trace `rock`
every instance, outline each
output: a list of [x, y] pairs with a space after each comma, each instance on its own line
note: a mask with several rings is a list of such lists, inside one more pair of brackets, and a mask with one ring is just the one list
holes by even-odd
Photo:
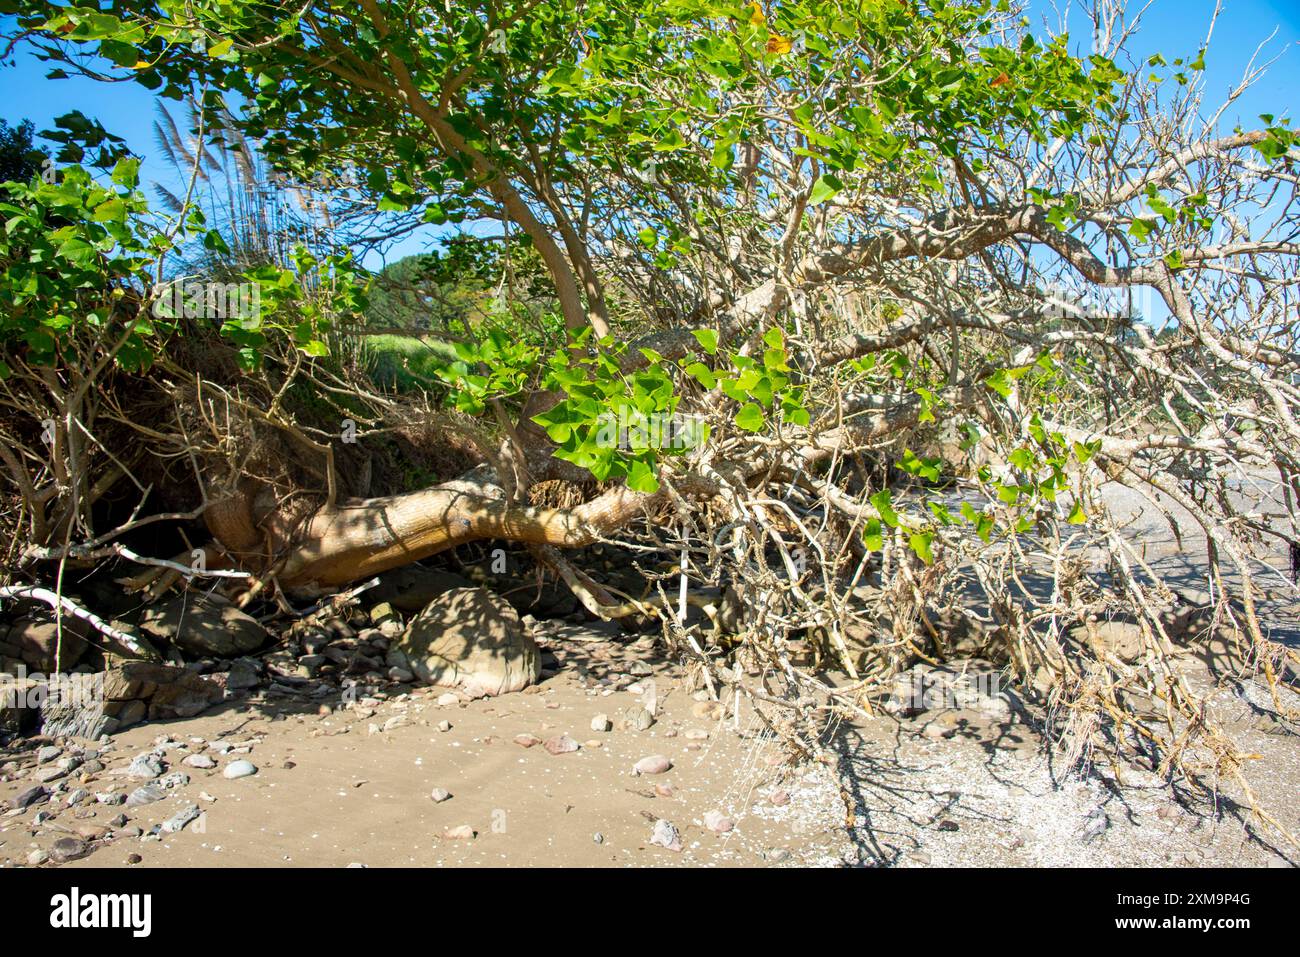
[[430, 798], [436, 803], [441, 803], [449, 800], [452, 796], [450, 792], [442, 788], [433, 788], [430, 794]]
[[472, 587], [473, 581], [454, 573], [413, 564], [387, 572], [380, 576], [380, 584], [367, 592], [377, 602], [386, 603], [396, 610], [408, 613], [416, 613], [447, 592], [455, 589]]
[[68, 806], [75, 806], [87, 800], [90, 796], [90, 792], [84, 788], [77, 788], [68, 794], [64, 803]]
[[379, 628], [386, 623], [394, 622], [400, 624], [402, 623], [402, 617], [389, 602], [381, 601], [371, 607], [369, 617], [373, 626]]
[[632, 769], [636, 775], [651, 775], [665, 773], [673, 767], [672, 761], [664, 755], [655, 754], [645, 757], [636, 762]]
[[436, 700], [436, 704], [441, 707], [445, 707], [459, 705], [461, 698], [453, 692], [448, 692], [439, 696]]
[[95, 798], [98, 803], [107, 806], [115, 806], [123, 804], [126, 800], [126, 796], [120, 793], [112, 792], [100, 792], [95, 794]]
[[178, 771], [169, 773], [158, 779], [157, 784], [163, 788], [170, 789], [187, 786], [190, 782], [190, 775]]
[[216, 761], [210, 756], [203, 754], [192, 754], [185, 757], [182, 761], [183, 765], [198, 769], [211, 769], [216, 767]]
[[[123, 728], [146, 716], [153, 720], [191, 717], [224, 699], [224, 692], [220, 684], [185, 668], [145, 661], [128, 661], [109, 669], [103, 676], [103, 695], [107, 702], [133, 702], [116, 706], [119, 728]], [[112, 714], [114, 709], [105, 707]]]
[[1087, 816], [1079, 839], [1086, 844], [1091, 843], [1101, 837], [1109, 828], [1111, 823], [1109, 817], [1103, 809], [1099, 807]]
[[734, 828], [734, 824], [731, 819], [726, 816], [721, 812], [714, 810], [705, 813], [703, 817], [705, 826], [711, 831], [718, 833], [726, 833], [730, 831]]
[[472, 840], [476, 838], [476, 833], [470, 825], [466, 824], [462, 824], [445, 830], [442, 835], [445, 840]]
[[606, 714], [599, 714], [592, 718], [590, 726], [591, 730], [597, 732], [608, 732], [612, 726], [610, 720]]
[[528, 733], [522, 733], [514, 737], [514, 742], [524, 748], [531, 748], [542, 742], [540, 738], [535, 735]]
[[578, 742], [568, 735], [564, 734], [548, 739], [544, 742], [544, 747], [550, 754], [555, 755], [577, 752], [581, 747]]
[[256, 774], [259, 769], [249, 761], [245, 760], [236, 760], [227, 765], [222, 773], [224, 778], [231, 779], [237, 779]]
[[477, 689], [488, 696], [521, 690], [539, 679], [541, 672], [540, 654], [536, 644], [524, 632], [516, 612], [505, 600], [482, 588], [457, 588], [445, 593], [426, 606], [393, 644], [392, 649], [405, 657], [409, 670], [422, 681], [437, 685]]
[[708, 701], [695, 702], [692, 706], [692, 714], [696, 717], [711, 720], [720, 720], [725, 714], [725, 710], [723, 706], [720, 702]]
[[67, 775], [68, 772], [64, 769], [56, 766], [50, 766], [37, 770], [32, 776], [33, 779], [41, 783], [50, 783]]
[[[91, 627], [81, 619], [65, 614], [58, 621], [52, 609], [41, 607], [16, 620], [3, 638], [5, 643], [16, 648], [22, 661], [34, 671], [44, 673], [68, 672], [78, 663], [88, 646], [86, 640]], [[56, 668], [56, 651], [59, 658]]]
[[443, 720], [438, 723], [437, 728], [439, 731], [444, 733], [449, 732], [452, 728], [450, 721]]
[[126, 861], [127, 865], [134, 865], [140, 863], [143, 859], [141, 855], [137, 853], [132, 853], [127, 856]]
[[49, 857], [54, 863], [61, 864], [80, 859], [90, 854], [90, 849], [86, 842], [78, 838], [70, 837], [61, 837], [54, 842], [49, 851]]
[[45, 863], [49, 860], [49, 856], [42, 848], [31, 851], [26, 860], [29, 866], [39, 866]]
[[593, 842], [598, 845], [604, 844], [604, 835], [600, 832], [595, 832], [593, 835]]
[[126, 806], [131, 807], [143, 806], [158, 801], [167, 796], [165, 790], [155, 785], [145, 785], [136, 789], [126, 796], [125, 801]]
[[187, 672], [185, 677], [171, 684], [160, 686], [150, 700], [148, 708], [148, 718], [152, 720], [186, 718], [195, 716], [224, 699], [224, 691], [219, 685], [192, 672]]
[[96, 738], [103, 734], [116, 730], [116, 723], [106, 709], [103, 693], [103, 679], [100, 674], [71, 674], [51, 688], [49, 693], [39, 706], [41, 728], [43, 733], [52, 737]]
[[42, 785], [35, 785], [21, 792], [10, 801], [10, 807], [14, 809], [23, 809], [45, 801], [49, 795], [49, 791]]
[[663, 819], [658, 819], [653, 826], [650, 843], [675, 852], [680, 852], [682, 847], [678, 830], [672, 823]]
[[127, 776], [136, 780], [152, 780], [159, 777], [165, 769], [159, 758], [150, 752], [136, 756], [127, 769]]
[[185, 593], [168, 602], [150, 607], [141, 617], [140, 628], [155, 637], [168, 640], [181, 649], [195, 655], [225, 658], [240, 656], [258, 649], [267, 640], [267, 632], [256, 620], [231, 604], [211, 597], [199, 597], [191, 593]]
[[1091, 648], [1098, 656], [1110, 654], [1127, 664], [1135, 663], [1143, 656], [1146, 646], [1140, 626], [1135, 622], [1119, 620], [1108, 620], [1077, 625], [1068, 630], [1069, 638], [1081, 646]]
[[689, 740], [706, 740], [710, 736], [708, 731], [701, 729], [688, 729], [685, 733], [685, 737]]
[[116, 717], [117, 721], [117, 726], [116, 730], [120, 731], [134, 726], [147, 718], [147, 703], [140, 700], [134, 700], [120, 703], [121, 707]]
[[227, 674], [225, 687], [227, 691], [238, 691], [251, 689], [261, 685], [262, 664], [254, 658], [243, 657], [233, 661]]
[[37, 763], [43, 765], [51, 762], [58, 758], [62, 753], [62, 749], [56, 746], [42, 746], [37, 753]]
[[938, 740], [952, 738], [955, 733], [955, 728], [945, 726], [937, 722], [928, 722], [922, 729], [922, 735], [929, 740]]
[[184, 829], [188, 824], [200, 817], [201, 813], [197, 805], [191, 804], [183, 808], [161, 825], [162, 831], [166, 833], [177, 833]]
[[0, 670], [0, 732], [13, 733], [22, 733], [35, 725], [39, 718], [39, 708], [44, 689], [41, 684], [30, 678], [16, 678]]
[[624, 713], [624, 727], [629, 730], [640, 731], [648, 730], [655, 722], [653, 715], [646, 709], [642, 707], [631, 707]]
[[778, 807], [790, 804], [790, 795], [785, 789], [780, 789], [775, 791], [770, 795], [769, 800], [772, 805]]

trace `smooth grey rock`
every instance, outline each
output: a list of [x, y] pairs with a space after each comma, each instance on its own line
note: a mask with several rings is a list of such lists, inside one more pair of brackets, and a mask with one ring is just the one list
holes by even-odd
[[248, 760], [236, 760], [227, 765], [222, 773], [224, 778], [231, 779], [236, 779], [256, 774], [258, 772], [258, 768]]
[[162, 831], [168, 833], [177, 833], [184, 829], [188, 824], [200, 817], [201, 812], [197, 805], [190, 804], [183, 808], [161, 825]]
[[125, 800], [125, 804], [130, 807], [141, 806], [153, 803], [166, 797], [166, 792], [155, 785], [143, 785], [130, 793]]

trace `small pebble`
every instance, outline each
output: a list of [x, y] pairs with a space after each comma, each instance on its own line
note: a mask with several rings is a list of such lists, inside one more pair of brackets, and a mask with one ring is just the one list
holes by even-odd
[[634, 773], [638, 775], [648, 775], [665, 773], [673, 767], [672, 761], [663, 755], [655, 754], [640, 759], [633, 767]]

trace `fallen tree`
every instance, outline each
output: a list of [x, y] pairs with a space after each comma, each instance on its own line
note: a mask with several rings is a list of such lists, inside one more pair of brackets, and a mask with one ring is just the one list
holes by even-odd
[[[1111, 3], [1093, 8], [1094, 52], [1072, 55], [1067, 37], [1032, 34], [1007, 2], [747, 4], [688, 2], [629, 10], [594, 3], [460, 4], [455, 12], [366, 0], [358, 4], [122, 4], [114, 15], [30, 8], [24, 36], [66, 62], [91, 43], [147, 86], [198, 93], [197, 140], [218, 130], [258, 140], [269, 162], [292, 178], [355, 166], [361, 196], [428, 222], [496, 220], [503, 243], [535, 250], [552, 282], [557, 323], [523, 335], [505, 256], [497, 326], [467, 324], [425, 392], [398, 397], [368, 382], [355, 352], [365, 333], [363, 280], [344, 256], [300, 255], [239, 273], [260, 292], [257, 315], [159, 314], [156, 289], [182, 227], [220, 250], [222, 237], [183, 219], [150, 227], [128, 158], [105, 186], [73, 167], [57, 182], [12, 187], [7, 219], [3, 399], [15, 416], [0, 450], [14, 497], [9, 575], [59, 579], [146, 524], [202, 520], [212, 540], [151, 562], [130, 584], [157, 596], [183, 579], [226, 574], [241, 600], [334, 588], [476, 541], [523, 542], [600, 617], [655, 616], [709, 684], [732, 684], [807, 747], [832, 711], [874, 708], [900, 667], [952, 651], [934, 615], [973, 582], [997, 660], [1045, 702], [1076, 757], [1105, 752], [1148, 759], [1165, 773], [1240, 782], [1244, 756], [1213, 726], [1172, 666], [1174, 591], [1122, 530], [1101, 492], [1109, 482], [1134, 490], [1207, 549], [1209, 620], [1237, 636], [1243, 669], [1293, 682], [1296, 655], [1269, 637], [1259, 602], [1296, 592], [1277, 556], [1296, 555], [1300, 386], [1295, 322], [1297, 137], [1284, 120], [1232, 130], [1224, 118], [1260, 70], [1252, 65], [1226, 103], [1211, 109], [1198, 79], [1206, 52], [1123, 70], [1127, 29]], [[432, 486], [373, 492], [367, 465], [388, 435], [453, 436], [473, 468]], [[650, 596], [618, 595], [565, 554], [610, 538], [677, 561]], [[685, 623], [685, 591], [704, 584], [744, 591], [739, 648], [705, 647]], [[1118, 618], [1136, 624], [1142, 649], [1131, 661], [1070, 637], [1077, 626]], [[839, 686], [792, 666], [785, 641], [816, 634], [850, 680]], [[101, 529], [96, 505], [136, 492], [126, 520]], [[1237, 494], [1245, 481], [1268, 483], [1272, 515]], [[555, 481], [582, 493], [560, 508], [545, 501]], [[168, 509], [142, 493], [171, 483]]]

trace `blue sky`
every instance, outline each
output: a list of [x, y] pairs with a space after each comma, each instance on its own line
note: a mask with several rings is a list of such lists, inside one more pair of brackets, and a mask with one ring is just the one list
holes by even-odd
[[[1238, 79], [1257, 46], [1277, 30], [1260, 59], [1279, 58], [1259, 84], [1240, 101], [1234, 114], [1226, 117], [1228, 124], [1254, 125], [1260, 112], [1294, 116], [1300, 81], [1300, 0], [1226, 0], [1212, 39], [1205, 77], [1208, 102], [1217, 103]], [[52, 81], [44, 79], [47, 66], [21, 54], [14, 66], [0, 68], [0, 115], [11, 124], [30, 118], [39, 129], [52, 127], [54, 117], [77, 109], [99, 120], [109, 131], [125, 138], [133, 150], [144, 157], [143, 181], [171, 181], [170, 168], [159, 156], [153, 138], [154, 96], [133, 83], [107, 84], [80, 78]], [[1171, 61], [1175, 56], [1194, 56], [1201, 45], [1215, 5], [1213, 0], [1153, 0], [1131, 49], [1141, 58], [1160, 51]], [[1035, 28], [1045, 21], [1055, 27], [1071, 4], [1031, 0], [1030, 15]], [[1091, 36], [1083, 29], [1076, 6], [1066, 17], [1077, 52], [1088, 52]], [[426, 236], [412, 237], [390, 253], [390, 259], [422, 248], [436, 233], [432, 231]]]

